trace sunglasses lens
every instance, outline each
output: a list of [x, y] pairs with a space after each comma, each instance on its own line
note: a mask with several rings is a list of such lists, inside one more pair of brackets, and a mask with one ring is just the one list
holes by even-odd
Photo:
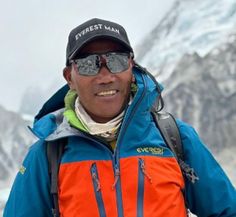
[[90, 76], [95, 75], [97, 74], [100, 68], [100, 66], [99, 57], [96, 55], [90, 55], [84, 58], [77, 59], [76, 62], [79, 74], [82, 75]]
[[112, 73], [118, 73], [127, 70], [129, 67], [129, 54], [123, 53], [110, 53], [106, 55], [107, 62], [107, 66]]
[[102, 55], [94, 54], [90, 55], [84, 58], [80, 58], [74, 61], [77, 64], [78, 72], [81, 75], [88, 76], [92, 76], [97, 75], [103, 62], [102, 60], [104, 59], [107, 66], [111, 73], [118, 73], [127, 70], [129, 67], [129, 54], [125, 53], [109, 53], [105, 54], [100, 54]]

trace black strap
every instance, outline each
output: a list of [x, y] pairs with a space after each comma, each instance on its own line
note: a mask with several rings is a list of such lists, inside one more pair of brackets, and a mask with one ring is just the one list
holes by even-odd
[[61, 158], [64, 151], [65, 146], [67, 143], [67, 138], [63, 138], [58, 140], [47, 142], [46, 152], [47, 154], [48, 164], [48, 168], [51, 181], [51, 185], [50, 192], [52, 196], [53, 201], [53, 205], [52, 212], [54, 217], [59, 217], [60, 215], [59, 211], [58, 198], [58, 175]]
[[187, 178], [190, 182], [195, 183], [199, 178], [196, 174], [193, 168], [192, 168], [186, 163], [185, 163], [183, 147], [179, 129], [175, 120], [175, 119], [170, 113], [166, 112], [158, 112], [152, 111], [152, 114], [157, 127], [159, 130], [165, 142], [174, 154], [178, 162], [182, 172], [185, 178]]
[[175, 155], [175, 156], [179, 163], [180, 158], [182, 160], [184, 160], [184, 155], [183, 150], [182, 143], [178, 127], [176, 123], [175, 119], [170, 113], [166, 112], [161, 112], [155, 113], [153, 112], [154, 115], [153, 116], [155, 120], [157, 126], [164, 140], [168, 146]]

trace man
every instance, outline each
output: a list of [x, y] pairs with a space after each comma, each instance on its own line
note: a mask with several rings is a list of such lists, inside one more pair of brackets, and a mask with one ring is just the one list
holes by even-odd
[[156, 127], [150, 111], [160, 95], [160, 86], [142, 68], [137, 66], [134, 60], [133, 50], [123, 27], [115, 23], [99, 19], [92, 19], [75, 28], [70, 32], [67, 48], [66, 66], [63, 73], [70, 90], [64, 95], [65, 88], [50, 99], [36, 117], [33, 132], [39, 139], [31, 148], [15, 181], [5, 208], [4, 217], [41, 217], [52, 216], [53, 201], [50, 192], [50, 181], [46, 151], [48, 143], [53, 143], [67, 137], [67, 142], [61, 159], [58, 177], [58, 200], [60, 216], [67, 217], [73, 216], [84, 217], [122, 217], [134, 216], [143, 217], [182, 217], [187, 216], [186, 207], [196, 214], [201, 217], [231, 217], [236, 216], [236, 191], [221, 168], [200, 140], [194, 129], [185, 123], [177, 121], [183, 145], [185, 157], [185, 162], [193, 168], [199, 179], [193, 183], [184, 178], [176, 159], [165, 143], [159, 131]]

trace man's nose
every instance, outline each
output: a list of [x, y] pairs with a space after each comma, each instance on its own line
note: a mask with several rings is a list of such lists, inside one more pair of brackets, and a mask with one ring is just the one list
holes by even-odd
[[115, 78], [115, 75], [112, 73], [110, 71], [106, 65], [104, 64], [102, 64], [98, 74], [97, 77], [99, 81], [99, 82], [104, 83], [109, 83], [114, 82]]

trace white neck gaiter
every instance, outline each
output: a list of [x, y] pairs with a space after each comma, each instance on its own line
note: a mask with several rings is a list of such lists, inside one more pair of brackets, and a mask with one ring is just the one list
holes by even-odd
[[78, 118], [91, 135], [96, 135], [102, 137], [107, 141], [112, 141], [116, 138], [118, 130], [121, 124], [121, 122], [124, 116], [124, 111], [118, 115], [118, 116], [106, 123], [98, 123], [92, 120], [90, 116], [87, 113], [81, 104], [78, 97], [77, 97], [75, 101], [75, 112]]

